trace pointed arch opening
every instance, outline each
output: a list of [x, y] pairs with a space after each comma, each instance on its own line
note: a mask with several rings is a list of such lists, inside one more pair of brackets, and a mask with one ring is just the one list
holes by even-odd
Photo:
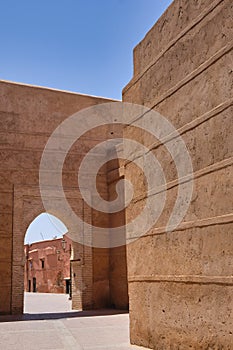
[[30, 244], [41, 241], [62, 238], [64, 234], [65, 234], [69, 231], [68, 230], [66, 226], [60, 219], [53, 215], [48, 213], [42, 212], [44, 213], [39, 214], [29, 225], [24, 238], [24, 244]]
[[53, 215], [43, 212], [38, 215], [28, 226], [24, 239], [24, 313], [49, 313], [71, 311], [71, 283], [70, 262], [72, 247], [72, 240], [67, 236], [68, 231], [67, 227], [60, 219]]

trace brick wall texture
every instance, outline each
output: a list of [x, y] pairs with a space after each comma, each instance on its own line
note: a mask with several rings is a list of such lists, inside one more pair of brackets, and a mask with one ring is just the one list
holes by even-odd
[[[8, 82], [0, 81], [0, 197], [0, 216], [1, 220], [0, 235], [0, 244], [1, 248], [0, 257], [0, 313], [23, 313], [24, 272], [24, 236], [29, 225], [38, 215], [45, 211], [39, 189], [39, 169], [42, 153], [49, 137], [60, 123], [73, 114], [85, 108], [110, 101], [106, 99], [72, 93]], [[127, 307], [128, 303], [126, 267], [122, 269], [121, 265], [126, 263], [125, 251], [119, 249], [119, 253], [124, 255], [121, 261], [106, 249], [87, 247], [77, 243], [74, 247], [71, 262], [73, 291], [73, 309], [81, 309], [107, 307], [111, 304]], [[71, 148], [67, 155], [63, 168], [63, 185], [66, 196], [71, 206], [81, 218], [94, 225], [101, 225], [107, 229], [106, 223], [107, 217], [95, 212], [84, 203], [78, 191], [77, 177], [78, 169], [81, 161], [87, 152], [98, 143], [105, 140], [110, 133], [108, 127], [93, 129], [81, 137]], [[61, 198], [54, 193], [55, 210], [49, 212], [59, 218], [67, 226], [71, 240], [76, 233], [74, 228], [70, 229], [69, 220], [60, 210]], [[103, 196], [108, 196], [107, 179], [107, 172], [104, 168], [97, 176], [97, 183]], [[119, 293], [127, 293], [122, 297], [126, 300], [124, 306], [115, 296], [117, 289]], [[52, 159], [48, 166], [48, 171], [54, 171], [54, 164]], [[115, 271], [115, 283], [111, 278], [111, 268]], [[124, 276], [116, 274], [117, 264], [119, 262], [119, 270]], [[123, 290], [119, 282], [126, 284]]]

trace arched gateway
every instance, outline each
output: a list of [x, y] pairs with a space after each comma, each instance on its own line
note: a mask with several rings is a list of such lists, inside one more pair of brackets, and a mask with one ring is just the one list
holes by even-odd
[[[82, 109], [110, 101], [101, 98], [1, 81], [0, 86], [0, 129], [1, 139], [0, 170], [0, 215], [1, 219], [0, 236], [1, 253], [0, 262], [0, 314], [14, 313], [23, 313], [24, 237], [28, 226], [36, 216], [45, 211], [39, 188], [39, 169], [42, 153], [48, 139], [57, 126], [68, 117]], [[73, 297], [72, 302], [74, 309], [83, 309], [113, 306], [126, 309], [128, 305], [125, 247], [110, 249], [93, 248], [75, 242], [71, 264], [72, 268]], [[66, 197], [72, 207], [82, 219], [98, 225], [104, 226], [107, 219], [86, 206], [77, 189], [77, 172], [80, 162], [86, 151], [105, 139], [109, 130], [102, 131], [97, 128], [83, 136], [81, 140], [74, 144], [66, 158], [63, 171], [63, 183]], [[69, 229], [69, 223], [61, 209], [60, 203], [61, 199], [54, 191], [46, 193], [56, 206], [49, 213], [55, 215], [65, 223]], [[100, 186], [103, 196], [108, 194], [107, 171], [103, 169], [99, 174]], [[47, 168], [52, 171], [52, 164]]]

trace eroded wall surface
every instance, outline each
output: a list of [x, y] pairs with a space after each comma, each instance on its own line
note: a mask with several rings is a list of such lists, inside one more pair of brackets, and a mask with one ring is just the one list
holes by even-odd
[[[211, 349], [230, 349], [232, 345], [233, 294], [232, 263], [233, 239], [233, 165], [233, 94], [233, 61], [232, 46], [233, 28], [232, 23], [233, 5], [231, 0], [215, 1], [200, 1], [175, 0], [145, 37], [134, 50], [134, 77], [123, 90], [123, 101], [144, 105], [157, 111], [168, 119], [180, 133], [192, 158], [194, 177], [194, 186], [191, 204], [179, 227], [172, 232], [167, 233], [165, 228], [175, 203], [178, 188], [177, 173], [174, 162], [164, 145], [150, 135], [145, 140], [139, 130], [133, 127], [133, 123], [125, 129], [124, 136], [138, 140], [146, 145], [157, 158], [162, 166], [168, 185], [166, 204], [159, 219], [148, 233], [134, 242], [129, 239], [127, 247], [127, 258], [130, 302], [130, 330], [132, 343], [156, 349]], [[126, 162], [125, 177], [133, 182], [136, 195], [133, 204], [126, 209], [126, 223], [143, 209], [147, 196], [145, 183], [142, 172], [131, 162]]]

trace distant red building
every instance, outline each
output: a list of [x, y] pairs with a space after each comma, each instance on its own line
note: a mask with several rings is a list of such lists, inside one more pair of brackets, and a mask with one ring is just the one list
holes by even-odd
[[28, 292], [53, 293], [70, 293], [70, 261], [72, 242], [70, 238], [64, 234], [63, 238], [44, 241], [28, 244], [24, 246], [25, 256], [24, 290]]

